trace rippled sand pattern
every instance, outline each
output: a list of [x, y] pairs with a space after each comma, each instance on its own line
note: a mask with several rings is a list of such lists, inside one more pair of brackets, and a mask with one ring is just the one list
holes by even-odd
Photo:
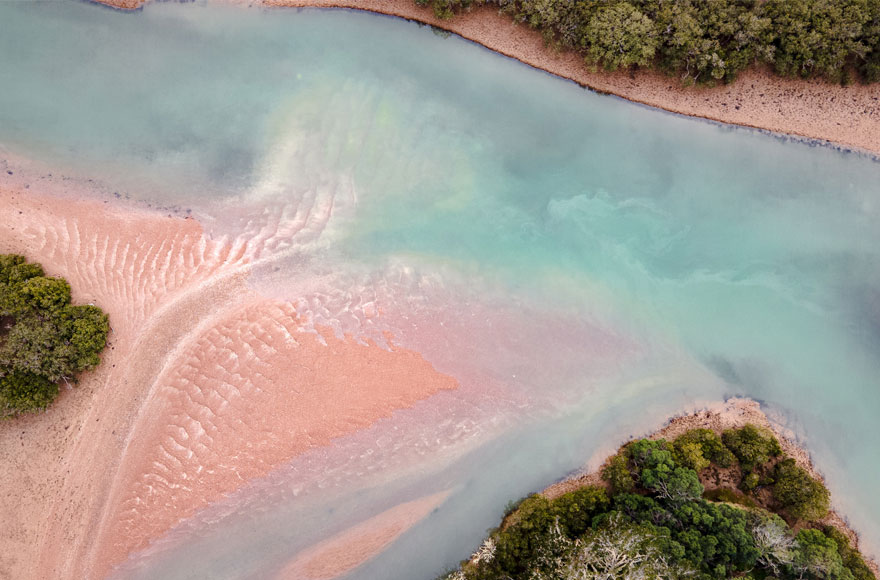
[[141, 546], [195, 509], [255, 477], [264, 475], [279, 463], [311, 447], [328, 444], [332, 438], [369, 425], [375, 420], [439, 391], [456, 387], [453, 379], [435, 372], [419, 354], [402, 350], [390, 350], [336, 338], [326, 331], [322, 336], [301, 332], [297, 313], [289, 303], [257, 301], [242, 308], [236, 308], [211, 324], [158, 381], [159, 389], [144, 414], [150, 418], [137, 433], [128, 452], [131, 482], [121, 486], [126, 490], [115, 529], [110, 534], [121, 555]]
[[[210, 241], [203, 236], [201, 227], [193, 220], [168, 217], [164, 219], [145, 211], [113, 215], [112, 227], [108, 227], [108, 215], [97, 203], [74, 209], [76, 205], [53, 200], [45, 212], [33, 207], [18, 235], [34, 259], [38, 259], [50, 273], [62, 273], [70, 282], [74, 290], [100, 300], [102, 308], [113, 313], [114, 331], [118, 333], [134, 329], [171, 296], [187, 287], [209, 278], [225, 268], [245, 263], [245, 244], [232, 245]], [[10, 226], [15, 220], [11, 218], [3, 221]]]
[[[76, 300], [97, 303], [111, 315], [111, 344], [98, 371], [56, 405], [44, 420], [68, 426], [56, 448], [45, 448], [45, 477], [54, 481], [48, 502], [43, 488], [0, 508], [16, 526], [40, 542], [22, 542], [23, 555], [8, 566], [25, 578], [100, 578], [129, 554], [195, 511], [303, 451], [360, 428], [432, 394], [456, 386], [455, 380], [437, 372], [417, 353], [336, 336], [328, 328], [315, 324], [315, 311], [331, 317], [319, 296], [300, 296], [294, 303], [261, 298], [244, 284], [251, 264], [268, 263], [288, 249], [314, 243], [325, 229], [342, 190], [346, 204], [354, 192], [332, 183], [290, 198], [299, 201], [265, 211], [254, 206], [241, 208], [221, 230], [236, 232], [212, 240], [195, 220], [87, 201], [19, 194], [10, 189], [0, 190], [0, 251], [19, 251], [42, 264], [50, 275], [64, 275], [72, 284]], [[40, 422], [25, 423], [22, 440], [44, 438]], [[8, 440], [2, 452], [17, 460], [22, 451]], [[293, 303], [305, 309], [306, 325]]]

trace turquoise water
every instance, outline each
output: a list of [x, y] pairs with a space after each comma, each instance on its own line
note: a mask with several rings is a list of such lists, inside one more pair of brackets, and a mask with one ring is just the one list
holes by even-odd
[[[307, 456], [175, 531], [116, 575], [135, 578], [270, 578], [297, 550], [400, 501], [452, 487], [452, 498], [384, 553], [347, 576], [353, 579], [430, 578], [468, 555], [510, 500], [541, 487], [673, 411], [730, 394], [757, 397], [804, 441], [826, 475], [838, 505], [863, 535], [868, 551], [880, 555], [880, 500], [873, 488], [880, 475], [880, 437], [875, 428], [880, 398], [880, 163], [862, 156], [677, 116], [594, 94], [453, 37], [395, 19], [341, 11], [262, 11], [243, 8], [161, 4], [127, 15], [83, 3], [0, 3], [0, 147], [75, 175], [96, 179], [136, 199], [186, 205], [223, 232], [239, 227], [226, 216], [241, 203], [279, 209], [313, 190], [334, 199], [355, 199], [332, 216], [317, 243], [298, 248], [313, 261], [273, 276], [254, 274], [254, 287], [293, 299], [305, 279], [324, 279], [323, 296], [379, 296], [401, 315], [387, 324], [403, 345], [418, 349], [439, 369], [462, 379], [462, 394], [447, 394]], [[391, 432], [400, 433], [401, 446], [390, 450], [378, 443]], [[502, 393], [487, 401], [475, 394], [487, 383]], [[327, 320], [328, 324], [358, 332], [357, 320]], [[449, 433], [458, 427], [470, 435], [458, 440]]]

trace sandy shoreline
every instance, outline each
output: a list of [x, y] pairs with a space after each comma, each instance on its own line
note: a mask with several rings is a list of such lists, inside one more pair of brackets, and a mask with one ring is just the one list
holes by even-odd
[[[69, 278], [77, 302], [94, 302], [110, 313], [113, 329], [102, 367], [84, 377], [79, 387], [63, 392], [57, 404], [43, 414], [0, 425], [0, 457], [9, 468], [0, 473], [0, 489], [16, 491], [0, 496], [0, 515], [6, 525], [0, 535], [0, 578], [102, 578], [110, 568], [184, 518], [240, 485], [239, 469], [246, 478], [259, 478], [298, 453], [359, 429], [441, 391], [455, 388], [455, 380], [434, 370], [416, 351], [382, 348], [324, 334], [297, 335], [297, 313], [291, 304], [258, 297], [245, 283], [252, 259], [272, 252], [270, 243], [256, 248], [250, 240], [209, 240], [197, 220], [94, 200], [73, 191], [67, 199], [0, 181], [0, 252], [17, 252], [42, 263], [49, 274]], [[674, 79], [651, 73], [633, 75], [590, 73], [576, 55], [550, 53], [537, 33], [487, 8], [443, 22], [409, 0], [269, 0], [265, 5], [336, 7], [369, 10], [440, 26], [498, 52], [596, 90], [679, 113], [823, 140], [880, 154], [880, 90], [876, 87], [839, 87], [819, 82], [781, 80], [761, 71], [746, 72], [735, 86], [696, 90], [679, 88]], [[435, 498], [383, 523], [376, 538], [363, 538], [364, 553], [380, 549], [439, 500]], [[222, 456], [250, 440], [267, 442], [233, 466], [223, 464]], [[141, 4], [136, 0], [112, 0], [118, 8], [135, 9]], [[308, 559], [320, 578], [321, 558]], [[363, 389], [342, 389], [355, 382]], [[260, 419], [243, 425], [244, 416]], [[225, 337], [240, 338], [231, 346]]]
[[[79, 387], [65, 391], [47, 412], [0, 424], [0, 459], [9, 467], [0, 474], [0, 516], [6, 524], [0, 534], [0, 579], [96, 579], [185, 517], [309, 449], [326, 445], [334, 438], [354, 432], [438, 392], [456, 388], [455, 380], [438, 372], [417, 353], [393, 346], [389, 349], [320, 329], [303, 331], [293, 304], [258, 296], [246, 283], [252, 257], [270, 255], [274, 239], [209, 239], [198, 221], [118, 203], [101, 202], [65, 183], [31, 182], [54, 196], [23, 189], [18, 171], [0, 179], [0, 252], [21, 253], [43, 265], [48, 274], [64, 276], [71, 282], [75, 302], [95, 302], [110, 314], [112, 330], [101, 367], [83, 377]], [[294, 238], [298, 232], [278, 231], [281, 236]]]
[[[678, 79], [649, 71], [607, 73], [603, 71], [591, 72], [578, 55], [570, 52], [557, 52], [546, 47], [540, 33], [486, 6], [447, 20], [436, 19], [431, 9], [418, 6], [413, 0], [251, 0], [247, 4], [277, 7], [293, 7], [342, 8], [368, 11], [425, 23], [454, 33], [494, 51], [596, 91], [615, 95], [628, 100], [675, 113], [836, 144], [844, 148], [880, 156], [880, 84], [843, 87], [819, 80], [783, 79], [766, 70], [754, 68], [743, 72], [735, 83], [711, 88], [683, 88]], [[106, 5], [128, 10], [143, 6], [142, 0], [94, 0]], [[225, 0], [243, 4], [243, 0]]]
[[[63, 196], [34, 193], [0, 176], [0, 252], [18, 252], [42, 263], [49, 274], [66, 276], [72, 284], [75, 302], [96, 302], [110, 314], [113, 331], [101, 366], [44, 413], [0, 424], [0, 459], [11, 468], [0, 472], [0, 493], [0, 516], [6, 524], [0, 535], [0, 578], [47, 579], [97, 579], [184, 518], [309, 449], [328, 444], [332, 438], [358, 431], [399, 409], [457, 387], [454, 379], [435, 370], [418, 352], [392, 346], [388, 350], [323, 331], [303, 333], [294, 304], [261, 296], [245, 283], [252, 257], [266, 250], [235, 239], [209, 240], [197, 220], [87, 198], [87, 194]], [[407, 502], [295, 555], [283, 574], [288, 577], [330, 578], [371, 558], [447, 497], [438, 495], [417, 503]], [[721, 409], [675, 419], [653, 436], [670, 438], [693, 427], [725, 428], [751, 422], [775, 428], [787, 453], [816, 474], [807, 455], [774, 426], [752, 401], [735, 401]], [[546, 493], [555, 494], [596, 479], [595, 474], [552, 486]], [[856, 536], [836, 513], [827, 520], [855, 540]]]
[[[821, 472], [813, 465], [809, 453], [795, 442], [789, 433], [778, 424], [770, 420], [756, 401], [743, 398], [732, 398], [725, 402], [707, 406], [705, 409], [670, 418], [662, 428], [644, 436], [650, 439], [662, 439], [671, 440], [692, 429], [702, 428], [712, 430], [720, 434], [723, 430], [741, 427], [748, 423], [754, 424], [768, 428], [776, 435], [785, 453], [795, 459], [796, 463], [805, 469], [814, 477], [824, 481]], [[600, 476], [601, 468], [571, 477], [550, 486], [540, 493], [553, 498], [587, 485], [607, 486]], [[859, 536], [839, 513], [833, 510], [820, 522], [835, 527], [848, 537], [853, 546], [859, 548]], [[880, 569], [875, 561], [863, 553], [874, 574], [880, 577]]]

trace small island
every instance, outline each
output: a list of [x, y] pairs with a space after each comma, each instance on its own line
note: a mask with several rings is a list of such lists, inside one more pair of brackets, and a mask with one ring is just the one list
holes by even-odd
[[717, 412], [706, 411], [672, 420], [668, 426], [650, 437], [627, 442], [595, 472], [560, 482], [509, 507], [501, 524], [460, 568], [441, 577], [446, 580], [486, 580], [523, 579], [536, 580], [689, 578], [716, 579], [739, 577], [751, 579], [876, 580], [876, 569], [861, 556], [856, 535], [830, 507], [830, 494], [804, 452], [784, 437], [778, 437], [754, 401], [733, 399]]

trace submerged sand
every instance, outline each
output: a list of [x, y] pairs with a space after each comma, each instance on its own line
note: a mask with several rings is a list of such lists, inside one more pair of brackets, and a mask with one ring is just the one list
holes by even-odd
[[[842, 86], [819, 80], [781, 78], [764, 68], [753, 68], [742, 73], [735, 83], [713, 87], [684, 87], [678, 78], [651, 71], [620, 72], [592, 71], [576, 53], [554, 50], [546, 45], [540, 32], [499, 13], [496, 8], [485, 6], [456, 16], [449, 20], [436, 19], [431, 9], [419, 6], [412, 0], [249, 0], [246, 4], [279, 7], [312, 7], [357, 9], [410, 19], [452, 32], [502, 54], [600, 92], [613, 94], [629, 100], [680, 114], [834, 143], [845, 147], [880, 155], [880, 89], [879, 84]], [[108, 5], [125, 9], [137, 8], [144, 3], [139, 0], [95, 0]], [[243, 4], [245, 0], [227, 0]]]
[[16, 252], [42, 264], [49, 275], [65, 276], [71, 283], [75, 301], [96, 303], [109, 313], [112, 329], [101, 367], [83, 377], [79, 387], [65, 391], [47, 412], [0, 424], [0, 459], [7, 468], [0, 472], [0, 518], [0, 578], [69, 579], [102, 578], [116, 564], [203, 507], [309, 449], [355, 431], [431, 395], [458, 386], [451, 377], [439, 373], [417, 353], [392, 346], [388, 349], [322, 330], [303, 332], [294, 304], [259, 297], [245, 282], [253, 256], [264, 255], [272, 240], [208, 239], [198, 221], [115, 204], [24, 191], [0, 184], [0, 252]]
[[447, 490], [428, 496], [402, 503], [356, 525], [301, 552], [276, 576], [276, 580], [331, 580], [343, 575], [364, 563], [382, 551], [404, 532], [424, 518], [446, 500], [451, 491]]

